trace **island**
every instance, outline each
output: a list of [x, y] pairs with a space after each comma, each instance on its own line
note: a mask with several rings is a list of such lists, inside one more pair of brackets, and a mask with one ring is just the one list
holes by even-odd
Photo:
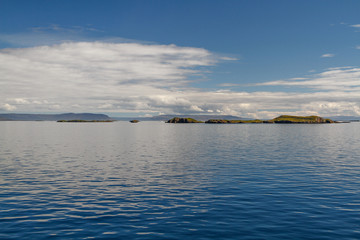
[[328, 119], [322, 118], [318, 116], [296, 116], [286, 115], [282, 115], [278, 117], [271, 120], [268, 120], [267, 123], [299, 123], [308, 124], [327, 123], [335, 123], [335, 121]]
[[330, 119], [324, 118], [317, 116], [296, 116], [286, 115], [282, 115], [280, 116], [270, 120], [261, 120], [257, 119], [251, 120], [237, 120], [215, 119], [210, 119], [204, 122], [198, 121], [192, 118], [182, 118], [176, 117], [171, 119], [166, 122], [168, 123], [195, 123], [218, 124], [241, 124], [248, 123], [261, 124], [259, 123], [266, 124], [314, 124], [335, 123], [339, 123]]
[[192, 118], [183, 118], [175, 117], [171, 119], [166, 122], [167, 123], [204, 123], [204, 122], [196, 120]]

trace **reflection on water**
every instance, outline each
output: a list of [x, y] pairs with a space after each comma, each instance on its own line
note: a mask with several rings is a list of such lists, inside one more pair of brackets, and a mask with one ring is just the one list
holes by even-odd
[[123, 239], [359, 239], [360, 207], [360, 150], [360, 124], [298, 125], [263, 125], [243, 124], [239, 125], [167, 124], [159, 122], [142, 122], [134, 125], [126, 122], [102, 123], [11, 122], [0, 122], [0, 239]]

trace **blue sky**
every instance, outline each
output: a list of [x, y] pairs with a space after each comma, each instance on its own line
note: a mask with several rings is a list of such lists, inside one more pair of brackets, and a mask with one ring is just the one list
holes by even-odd
[[329, 0], [309, 1], [219, 1], [108, 1], [66, 1], [34, 1], [0, 0], [0, 112], [102, 112], [114, 116], [139, 116], [164, 114], [231, 114], [245, 117], [268, 118], [282, 114], [323, 115], [360, 115], [360, 1], [333, 1]]

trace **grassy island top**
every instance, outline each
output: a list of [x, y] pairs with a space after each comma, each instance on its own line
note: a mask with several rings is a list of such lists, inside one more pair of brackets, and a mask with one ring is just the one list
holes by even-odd
[[[298, 116], [282, 115], [280, 116], [270, 120], [261, 120], [257, 119], [251, 120], [236, 120], [216, 119], [212, 119], [205, 121], [205, 123], [210, 124], [231, 124], [252, 123], [275, 123], [304, 124], [311, 124], [330, 123], [334, 123], [336, 122], [330, 119], [325, 119], [318, 116]], [[175, 117], [175, 118], [168, 120], [167, 123], [201, 123], [203, 122], [190, 118], [183, 118]]]
[[268, 121], [268, 122], [281, 123], [333, 123], [335, 122], [330, 119], [325, 119], [318, 116], [294, 116], [286, 115], [282, 115], [278, 117]]
[[167, 123], [204, 123], [201, 121], [199, 121], [192, 118], [183, 118], [175, 117], [167, 121]]
[[114, 122], [114, 120], [59, 120], [56, 122], [71, 122], [80, 123], [84, 123], [91, 122], [89, 123], [98, 122]]

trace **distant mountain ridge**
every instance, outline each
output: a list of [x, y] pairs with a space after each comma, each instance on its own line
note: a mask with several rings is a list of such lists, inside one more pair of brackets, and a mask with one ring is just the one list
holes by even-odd
[[69, 120], [109, 120], [112, 119], [108, 116], [104, 114], [82, 113], [74, 113], [52, 114], [26, 114], [11, 113], [7, 114], [0, 114], [0, 120], [5, 121], [48, 121]]

